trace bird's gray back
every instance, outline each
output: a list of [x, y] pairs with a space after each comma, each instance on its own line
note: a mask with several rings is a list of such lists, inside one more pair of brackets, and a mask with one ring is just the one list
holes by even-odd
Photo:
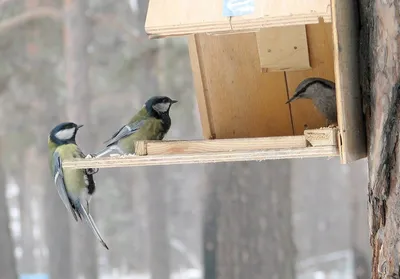
[[315, 90], [314, 95], [312, 99], [315, 106], [328, 120], [332, 121], [336, 121], [337, 119], [337, 114], [336, 97], [335, 90], [330, 89], [325, 87], [317, 86], [314, 87], [309, 89], [314, 90]]

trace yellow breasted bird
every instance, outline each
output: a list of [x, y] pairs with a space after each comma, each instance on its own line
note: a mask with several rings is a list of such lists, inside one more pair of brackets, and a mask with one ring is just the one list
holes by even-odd
[[[76, 143], [75, 137], [77, 132], [83, 125], [78, 125], [71, 122], [65, 122], [58, 125], [51, 130], [48, 140], [49, 158], [51, 172], [59, 195], [65, 206], [71, 213], [76, 221], [84, 219], [92, 230], [96, 237], [107, 250], [108, 247], [101, 236], [89, 211], [89, 202], [91, 197], [95, 190], [95, 183], [93, 177], [93, 173], [98, 172], [93, 169], [63, 169], [62, 165], [62, 161], [68, 159], [81, 158], [85, 158], [84, 154], [79, 148]], [[87, 210], [84, 206], [85, 202], [87, 206]]]
[[140, 140], [162, 140], [171, 127], [171, 119], [169, 113], [172, 104], [177, 103], [177, 101], [165, 96], [154, 96], [146, 101], [143, 107], [136, 115], [131, 118], [129, 122], [118, 130], [108, 141], [104, 142], [106, 144], [106, 148], [99, 152], [89, 156], [100, 157], [115, 151], [121, 155], [126, 154], [133, 154], [135, 150], [134, 142]]

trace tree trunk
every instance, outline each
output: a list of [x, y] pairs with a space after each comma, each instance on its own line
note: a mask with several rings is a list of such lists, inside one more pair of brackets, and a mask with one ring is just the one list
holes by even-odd
[[368, 240], [368, 235], [365, 233], [368, 229], [368, 225], [365, 199], [367, 191], [365, 185], [367, 185], [367, 172], [365, 160], [361, 160], [353, 163], [348, 172], [348, 182], [347, 187], [350, 192], [350, 208], [351, 216], [350, 214], [351, 245], [353, 250], [355, 261], [355, 269], [356, 279], [370, 279], [370, 269], [371, 255]]
[[373, 250], [372, 261], [372, 278], [400, 278], [400, 241], [400, 213], [399, 208], [400, 194], [398, 190], [398, 181], [400, 174], [399, 156], [400, 152], [398, 143], [400, 120], [399, 116], [400, 90], [400, 51], [399, 47], [400, 21], [400, 0], [381, 1], [360, 0], [360, 19], [361, 23], [360, 46], [360, 55], [361, 83], [364, 100], [364, 104], [367, 123], [369, 164], [368, 206], [370, 233], [370, 242]]
[[[72, 0], [64, 0], [65, 15], [64, 36], [64, 55], [66, 66], [66, 78], [68, 93], [66, 110], [69, 120], [76, 122], [78, 124], [85, 124], [85, 128], [80, 131], [78, 137], [88, 139], [92, 128], [90, 124], [90, 109], [91, 101], [89, 79], [89, 57], [87, 51], [91, 37], [90, 25], [86, 14], [88, 1]], [[82, 276], [86, 279], [95, 279], [98, 277], [97, 264], [97, 254], [96, 249], [97, 241], [87, 224], [79, 222], [80, 223], [74, 223], [72, 232], [73, 236], [73, 262], [74, 278]], [[91, 207], [91, 214], [94, 215], [94, 200], [92, 200]], [[87, 153], [78, 140], [78, 143], [85, 154]], [[73, 220], [70, 216], [68, 220]]]
[[[238, 163], [222, 166], [213, 166], [209, 175], [211, 179], [212, 187], [216, 187], [217, 203], [214, 196], [205, 205], [215, 207], [214, 218], [215, 225], [210, 220], [210, 216], [205, 216], [207, 221], [204, 238], [206, 251], [203, 253], [213, 257], [205, 259], [205, 278], [236, 279], [250, 278], [254, 279], [277, 278], [294, 279], [295, 250], [292, 238], [290, 184], [290, 161], [273, 161], [262, 163]], [[217, 238], [216, 245], [212, 243], [216, 233]], [[217, 256], [211, 256], [214, 249]], [[214, 258], [214, 263], [210, 260]]]
[[211, 166], [206, 166], [206, 172], [208, 172], [209, 180], [208, 185], [205, 186], [206, 190], [204, 195], [203, 226], [202, 230], [203, 234], [203, 254], [204, 278], [211, 279], [217, 279], [217, 269], [218, 263], [217, 259], [218, 243], [217, 238], [218, 228], [217, 219], [220, 214], [220, 204], [218, 198], [220, 189], [220, 185], [225, 184], [227, 179], [231, 173], [232, 164], [225, 164], [223, 165], [215, 165], [211, 170]]
[[47, 205], [45, 209], [46, 225], [47, 244], [49, 251], [49, 265], [48, 263], [50, 279], [72, 279], [72, 265], [71, 261], [72, 257], [71, 255], [72, 250], [70, 240], [70, 225], [68, 221], [71, 217], [62, 202], [55, 188], [53, 180], [51, 179], [49, 174], [46, 185], [45, 200]]
[[157, 174], [158, 172], [165, 176], [163, 173], [162, 166], [157, 166], [148, 171], [148, 216], [149, 224], [148, 224], [150, 243], [150, 263], [151, 279], [170, 279], [170, 256], [169, 239], [167, 231], [168, 214], [166, 200], [166, 184], [164, 179]]
[[14, 256], [14, 244], [9, 227], [9, 220], [8, 209], [6, 199], [6, 180], [5, 173], [0, 161], [0, 248], [0, 264], [1, 278], [8, 279], [18, 279], [16, 267], [16, 262]]
[[[147, 167], [143, 170], [146, 174], [148, 185], [148, 210], [149, 226], [148, 224], [150, 243], [150, 270], [152, 279], [170, 279], [170, 254], [169, 239], [167, 227], [168, 222], [167, 205], [166, 201], [167, 185], [166, 181], [167, 175], [164, 167]], [[141, 94], [142, 103], [152, 96], [160, 95], [160, 91], [157, 74], [158, 56], [158, 42], [148, 40], [147, 35], [144, 30], [144, 25], [147, 12], [148, 0], [138, 0], [139, 14], [139, 21], [142, 26], [140, 31], [143, 42], [143, 56], [139, 59], [140, 77], [140, 82], [137, 84]]]
[[19, 175], [24, 176], [18, 179], [18, 185], [20, 190], [19, 195], [19, 203], [21, 215], [21, 227], [22, 237], [21, 241], [23, 252], [21, 262], [20, 271], [24, 273], [36, 273], [36, 260], [34, 254], [34, 248], [33, 227], [32, 204], [33, 193], [32, 184], [30, 181], [30, 173], [32, 170], [31, 166], [36, 162], [32, 159], [32, 155], [36, 154], [33, 149], [35, 147], [32, 147], [26, 150], [24, 159], [25, 163], [24, 172], [19, 172]]

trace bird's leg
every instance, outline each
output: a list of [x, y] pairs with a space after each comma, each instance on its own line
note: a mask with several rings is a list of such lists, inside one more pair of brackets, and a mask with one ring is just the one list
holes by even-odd
[[[100, 170], [97, 168], [89, 168], [85, 170], [88, 175], [92, 175], [98, 172]], [[85, 158], [86, 159], [90, 159], [94, 157], [92, 154], [87, 154]]]

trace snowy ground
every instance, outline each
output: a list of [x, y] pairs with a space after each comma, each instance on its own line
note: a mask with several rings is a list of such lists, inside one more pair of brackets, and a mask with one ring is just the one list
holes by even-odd
[[[171, 275], [170, 279], [202, 279], [202, 277], [201, 270], [195, 269], [185, 269], [187, 270], [182, 270], [179, 272], [175, 272]], [[143, 274], [136, 273], [136, 274], [125, 275], [121, 275], [117, 273], [113, 273], [115, 274], [102, 275], [101, 274], [100, 279], [149, 279], [151, 278], [150, 274], [145, 273]]]

